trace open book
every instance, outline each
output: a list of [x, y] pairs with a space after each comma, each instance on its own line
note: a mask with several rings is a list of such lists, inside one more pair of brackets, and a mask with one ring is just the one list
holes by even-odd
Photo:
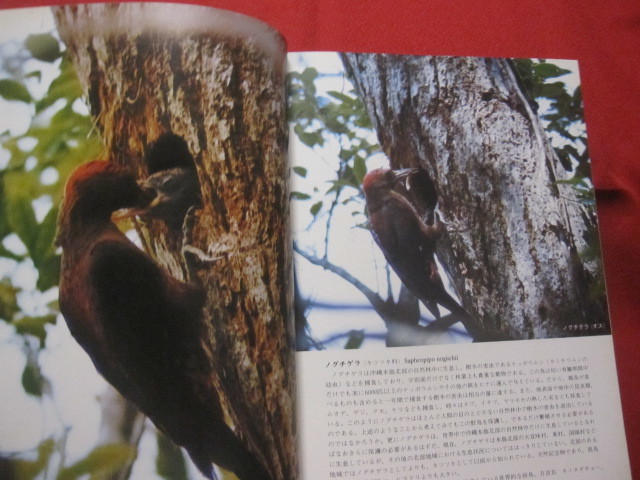
[[[84, 4], [38, 11], [34, 26], [21, 25], [22, 41], [2, 44], [2, 189], [2, 319], [7, 336], [20, 340], [24, 354], [10, 353], [11, 413], [0, 419], [0, 452], [7, 478], [35, 478], [53, 471], [63, 479], [108, 472], [120, 478], [193, 477], [256, 479], [594, 479], [630, 477], [613, 355], [577, 61], [286, 51], [286, 40], [262, 22], [231, 12], [180, 4]], [[25, 395], [43, 399], [62, 412], [31, 436], [16, 424], [30, 413], [20, 404]], [[92, 389], [103, 390], [96, 369], [111, 385], [96, 403]], [[94, 420], [77, 413], [83, 395]], [[0, 12], [0, 26], [9, 25], [17, 12]], [[196, 469], [166, 437], [185, 449]], [[94, 422], [88, 437], [77, 434]]]

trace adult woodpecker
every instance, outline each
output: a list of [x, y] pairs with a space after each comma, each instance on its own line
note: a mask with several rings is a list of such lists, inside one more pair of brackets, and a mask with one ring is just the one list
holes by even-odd
[[234, 472], [241, 480], [272, 479], [266, 470], [245, 447], [225, 422], [218, 394], [211, 380], [212, 362], [202, 317], [205, 295], [200, 285], [179, 281], [130, 241], [111, 220], [112, 213], [120, 208], [144, 207], [152, 200], [129, 170], [112, 162], [94, 161], [78, 167], [68, 179], [59, 218], [57, 243], [62, 249], [62, 263], [59, 290], [60, 309], [73, 336], [89, 355], [97, 370], [125, 397], [131, 401], [177, 444], [185, 448], [196, 465], [208, 478], [215, 479], [212, 463]]
[[476, 339], [482, 336], [477, 324], [466, 311], [446, 290], [438, 270], [434, 255], [437, 239], [443, 229], [437, 221], [432, 225], [427, 225], [421, 218], [414, 206], [402, 195], [394, 190], [397, 184], [415, 171], [415, 168], [396, 171], [386, 168], [380, 168], [367, 173], [363, 180], [363, 185], [373, 238], [380, 248], [388, 262], [406, 287], [423, 302], [436, 319], [440, 319], [439, 305], [450, 311], [454, 319], [461, 321], [471, 336]]

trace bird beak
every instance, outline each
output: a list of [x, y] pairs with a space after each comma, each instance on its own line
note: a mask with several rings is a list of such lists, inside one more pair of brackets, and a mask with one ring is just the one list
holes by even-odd
[[118, 210], [112, 213], [111, 217], [113, 222], [117, 223], [140, 215], [144, 214], [146, 210], [145, 208], [139, 208], [126, 208]]
[[144, 215], [150, 209], [154, 207], [161, 202], [164, 197], [161, 195], [156, 195], [155, 190], [148, 188], [142, 188], [143, 193], [140, 198], [140, 205], [133, 207], [123, 208], [112, 213], [112, 221], [117, 222], [139, 216]]
[[400, 180], [405, 178], [411, 174], [417, 172], [418, 170], [417, 168], [413, 167], [409, 168], [407, 168], [396, 170], [394, 170], [394, 171], [396, 178]]
[[412, 167], [410, 168], [401, 169], [397, 170], [393, 170], [393, 171], [395, 175], [395, 181], [397, 182], [401, 182], [405, 180], [408, 176], [418, 171], [418, 168]]

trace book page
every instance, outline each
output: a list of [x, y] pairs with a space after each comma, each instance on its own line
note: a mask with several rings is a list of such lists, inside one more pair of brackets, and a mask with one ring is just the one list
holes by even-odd
[[31, 11], [0, 11], [0, 31], [13, 34], [0, 41], [0, 347], [3, 387], [0, 397], [0, 478], [116, 477], [121, 478], [191, 478], [286, 479], [296, 477], [294, 353], [288, 338], [293, 307], [287, 149], [285, 43], [281, 35], [264, 23], [238, 13], [201, 6], [136, 2], [66, 5]]
[[296, 284], [297, 373], [301, 478], [364, 478], [371, 479], [630, 478], [597, 232], [577, 62], [325, 53], [289, 53], [293, 216]]

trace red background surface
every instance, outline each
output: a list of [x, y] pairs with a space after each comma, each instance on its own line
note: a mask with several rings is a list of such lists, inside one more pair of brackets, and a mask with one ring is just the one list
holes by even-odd
[[[577, 0], [422, 0], [374, 0], [350, 2], [346, 0], [269, 1], [249, 0], [212, 0], [191, 3], [206, 4], [230, 9], [259, 18], [279, 30], [287, 40], [289, 51], [345, 51], [477, 56], [561, 58], [579, 59], [594, 180], [598, 194], [598, 207], [616, 356], [629, 451], [634, 478], [640, 479], [640, 412], [637, 405], [640, 400], [639, 376], [640, 366], [640, 321], [637, 313], [640, 308], [640, 146], [640, 2], [631, 0], [611, 0], [604, 2]], [[74, 2], [62, 2], [35, 0], [2, 0], [2, 7], [20, 7]]]

